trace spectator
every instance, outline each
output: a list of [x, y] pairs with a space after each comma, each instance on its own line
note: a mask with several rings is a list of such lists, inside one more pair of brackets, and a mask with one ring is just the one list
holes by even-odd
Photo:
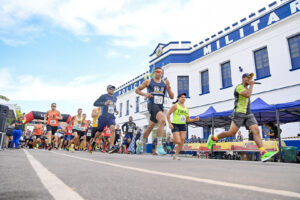
[[244, 139], [243, 134], [242, 136], [241, 131], [238, 131], [238, 135], [236, 141], [243, 141]]
[[14, 129], [12, 125], [12, 124], [8, 126], [6, 133], [6, 143], [5, 147], [8, 148], [9, 146], [9, 142], [13, 140], [13, 129]]
[[[267, 134], [266, 130], [263, 129], [263, 131], [266, 135], [270, 136], [270, 139], [277, 139], [279, 137], [278, 134], [278, 129], [277, 124], [276, 126], [274, 122], [270, 122], [266, 124], [264, 122], [263, 124], [268, 130], [269, 128], [269, 132]], [[281, 128], [279, 133], [280, 135], [282, 131]]]

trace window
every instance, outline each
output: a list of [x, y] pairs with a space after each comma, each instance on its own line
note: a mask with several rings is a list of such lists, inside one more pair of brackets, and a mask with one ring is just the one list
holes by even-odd
[[185, 93], [187, 94], [187, 97], [189, 97], [189, 76], [179, 76], [177, 77], [178, 89], [178, 94]]
[[208, 139], [208, 138], [211, 133], [211, 129], [208, 127], [204, 127], [203, 130], [203, 139]]
[[254, 52], [255, 63], [257, 79], [265, 78], [270, 76], [270, 72], [269, 63], [267, 47], [264, 48], [259, 50], [258, 50]]
[[140, 101], [140, 97], [138, 97], [140, 96], [136, 97], [136, 112], [139, 112], [139, 106], [140, 102], [138, 101]]
[[119, 106], [119, 117], [122, 117], [122, 105], [124, 104], [120, 103]]
[[208, 70], [201, 72], [201, 89], [202, 93], [200, 94], [205, 94], [209, 93], [209, 81]]
[[129, 100], [127, 100], [126, 105], [126, 116], [129, 115]]
[[299, 69], [300, 67], [300, 34], [297, 35], [288, 39], [289, 48], [290, 52], [291, 61], [292, 65], [292, 70]]
[[227, 63], [221, 64], [221, 68], [222, 82], [222, 88], [227, 88], [232, 86], [231, 71], [231, 69], [230, 62], [225, 62]]

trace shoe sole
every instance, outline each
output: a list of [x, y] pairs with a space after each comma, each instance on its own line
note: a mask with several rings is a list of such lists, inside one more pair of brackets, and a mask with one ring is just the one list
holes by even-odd
[[261, 160], [262, 162], [266, 162], [267, 161], [273, 157], [278, 154], [278, 152], [266, 158]]

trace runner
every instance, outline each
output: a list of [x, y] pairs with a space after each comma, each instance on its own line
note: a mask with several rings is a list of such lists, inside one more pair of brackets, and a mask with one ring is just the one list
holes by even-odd
[[[101, 111], [101, 107], [97, 107], [99, 108], [94, 108], [92, 112], [92, 115], [91, 115], [93, 119], [92, 130], [92, 137], [89, 143], [89, 151], [92, 152], [94, 150], [96, 141], [97, 139], [101, 134], [102, 133], [97, 131], [98, 129], [98, 118], [100, 117]], [[102, 138], [101, 139], [102, 141]]]
[[73, 123], [73, 127], [74, 141], [75, 150], [78, 150], [80, 143], [80, 138], [82, 134], [81, 132], [82, 128], [83, 118], [82, 114], [82, 110], [80, 107], [77, 112], [77, 115], [72, 118]]
[[63, 118], [58, 110], [56, 110], [56, 103], [52, 103], [51, 106], [51, 110], [47, 111], [47, 112], [44, 117], [44, 123], [47, 124], [48, 140], [48, 150], [51, 150], [52, 148], [52, 136], [56, 133], [58, 125], [58, 120], [62, 120]]
[[19, 117], [17, 120], [12, 123], [12, 125], [14, 128], [12, 135], [13, 133], [13, 139], [11, 143], [11, 148], [13, 148], [18, 149], [19, 147], [19, 142], [25, 127], [23, 123], [21, 118]]
[[88, 124], [86, 119], [86, 115], [84, 112], [83, 116], [83, 120], [80, 134], [81, 145], [80, 145], [83, 150], [85, 151], [87, 150], [86, 145], [86, 138], [87, 128]]
[[253, 133], [254, 140], [260, 151], [262, 156], [261, 161], [266, 161], [278, 153], [276, 152], [266, 152], [265, 148], [264, 148], [260, 134], [259, 128], [255, 117], [251, 112], [250, 107], [251, 101], [250, 103], [250, 98], [252, 94], [254, 83], [253, 77], [254, 73], [248, 74], [250, 73], [246, 73], [242, 75], [242, 83], [237, 86], [234, 91], [234, 95], [235, 99], [232, 123], [231, 122], [230, 130], [221, 133], [214, 137], [213, 138], [211, 134], [208, 139], [207, 144], [208, 149], [211, 149], [213, 144], [218, 140], [227, 137], [231, 137], [235, 136], [239, 129], [243, 125]]
[[[173, 99], [175, 94], [171, 91], [170, 82], [166, 79], [164, 82], [162, 79], [162, 75], [163, 71], [162, 71], [161, 67], [156, 67], [154, 73], [154, 79], [144, 81], [136, 90], [136, 93], [147, 98], [148, 98], [148, 110], [150, 114], [150, 119], [149, 124], [143, 135], [142, 141], [137, 142], [138, 147], [143, 146], [150, 133], [158, 122], [157, 136], [158, 144], [156, 150], [159, 155], [165, 155], [166, 153], [164, 150], [162, 143], [162, 139], [164, 130], [165, 122], [165, 117], [163, 113], [163, 109], [164, 97], [167, 91], [170, 98]], [[145, 88], [149, 89], [147, 94], [142, 92], [142, 91]]]
[[[186, 136], [187, 131], [186, 130], [186, 123], [189, 122], [194, 122], [199, 121], [199, 116], [194, 119], [190, 119], [189, 116], [189, 112], [188, 108], [184, 104], [186, 100], [186, 93], [182, 93], [178, 95], [177, 99], [178, 100], [172, 104], [174, 104], [170, 109], [167, 114], [167, 118], [169, 125], [169, 127], [172, 131], [174, 137], [174, 141], [176, 145], [176, 151], [173, 157], [173, 160], [181, 160], [178, 156], [179, 153], [182, 149]], [[171, 123], [170, 116], [172, 114], [173, 114], [173, 119]]]
[[115, 140], [114, 144], [117, 148], [121, 150], [121, 136], [122, 134], [119, 123], [116, 127], [115, 132], [115, 136], [116, 134], [115, 139]]
[[115, 118], [114, 113], [118, 114], [116, 107], [117, 98], [114, 96], [115, 86], [109, 85], [107, 87], [107, 94], [102, 95], [95, 101], [94, 106], [97, 107], [102, 106], [101, 110], [102, 114], [100, 116], [98, 120], [98, 130], [99, 132], [103, 132], [105, 126], [108, 126], [110, 129], [110, 135], [111, 133], [110, 140], [110, 148], [109, 153], [113, 153], [118, 150], [116, 149], [118, 148], [114, 148], [115, 130]]
[[[133, 121], [133, 117], [131, 115], [129, 118], [129, 121], [123, 124], [121, 130], [122, 128], [123, 133], [125, 133], [125, 135], [123, 145], [123, 149], [124, 149], [128, 148], [130, 144], [132, 141], [134, 131], [136, 131], [136, 125]], [[125, 127], [125, 131], [124, 129]]]
[[73, 141], [74, 136], [71, 134], [73, 134], [72, 127], [72, 121], [71, 119], [69, 123], [65, 128], [65, 134], [64, 143], [67, 150], [72, 151], [74, 152], [74, 148], [71, 148], [71, 145]]
[[89, 149], [88, 149], [91, 154], [92, 152], [91, 144], [92, 138], [92, 131], [93, 127], [91, 125], [91, 121], [89, 120], [88, 119], [87, 124], [86, 137], [86, 141], [88, 145]]
[[102, 152], [107, 152], [108, 150], [108, 146], [110, 142], [111, 138], [110, 140], [111, 133], [110, 135], [110, 130], [107, 125], [104, 129], [104, 134], [103, 134], [104, 136], [102, 140], [103, 144], [102, 148]]
[[61, 142], [61, 138], [65, 137], [64, 136], [63, 131], [61, 127], [62, 126], [58, 126], [58, 128], [54, 136], [55, 136], [54, 139], [55, 143], [54, 141], [54, 147], [55, 149], [59, 149]]
[[38, 120], [36, 125], [34, 126], [33, 135], [34, 133], [34, 138], [33, 145], [34, 149], [38, 149], [41, 145], [41, 137], [44, 129], [43, 125], [40, 120]]

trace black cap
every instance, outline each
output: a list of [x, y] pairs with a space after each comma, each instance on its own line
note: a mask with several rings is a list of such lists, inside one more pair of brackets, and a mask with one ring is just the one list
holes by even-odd
[[182, 93], [178, 94], [177, 98], [180, 98], [182, 95], [187, 96], [187, 94], [185, 93]]
[[254, 77], [254, 73], [244, 73], [242, 76], [242, 78], [248, 77], [253, 78]]
[[158, 66], [154, 68], [155, 70], [158, 69], [162, 69], [162, 67]]
[[115, 90], [115, 86], [111, 85], [109, 85], [108, 84], [107, 89]]

